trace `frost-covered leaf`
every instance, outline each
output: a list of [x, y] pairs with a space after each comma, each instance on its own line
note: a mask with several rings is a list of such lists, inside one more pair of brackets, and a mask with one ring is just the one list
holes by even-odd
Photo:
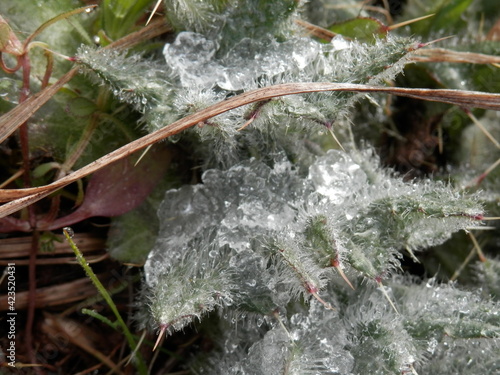
[[475, 197], [469, 198], [453, 191], [450, 186], [430, 181], [406, 183], [399, 177], [382, 170], [369, 154], [354, 154], [352, 158], [338, 151], [332, 151], [311, 166], [309, 178], [313, 182], [318, 193], [327, 199], [312, 200], [306, 211], [306, 220], [310, 220], [320, 213], [325, 217], [324, 234], [316, 233], [315, 238], [322, 235], [332, 239], [336, 244], [338, 256], [345, 257], [354, 268], [371, 278], [380, 276], [398, 264], [399, 251], [403, 249], [414, 250], [442, 243], [458, 230], [466, 228], [481, 219], [482, 208]]
[[[163, 268], [163, 272], [159, 277], [148, 296], [150, 310], [155, 323], [163, 330], [169, 333], [179, 330], [195, 320], [200, 320], [202, 316], [220, 306], [229, 306], [233, 304], [233, 287], [231, 277], [231, 272], [228, 268], [228, 248], [217, 250], [212, 245], [198, 243], [196, 248], [191, 249], [192, 254], [187, 254], [177, 262]], [[192, 262], [191, 256], [197, 261]]]
[[392, 284], [394, 292], [403, 304], [403, 313], [406, 317], [405, 328], [414, 338], [436, 339], [440, 343], [446, 336], [456, 339], [491, 338], [500, 338], [500, 319], [498, 302], [494, 302], [488, 298], [484, 298], [474, 292], [463, 291], [450, 285], [435, 285], [431, 279], [427, 284], [417, 285]]
[[227, 0], [165, 0], [166, 16], [176, 29], [181, 30], [193, 30], [199, 32], [208, 31], [216, 26], [221, 17], [220, 13], [226, 8]]
[[[448, 285], [438, 285], [433, 281], [424, 282], [397, 277], [388, 281], [388, 289], [401, 314], [396, 313], [385, 301], [379, 289], [360, 282], [355, 290], [344, 294], [336, 301], [337, 311], [328, 310], [316, 300], [305, 306], [298, 304], [289, 307], [288, 314], [277, 314], [267, 319], [269, 330], [266, 334], [260, 331], [245, 335], [246, 326], [238, 333], [239, 328], [229, 328], [223, 321], [226, 336], [218, 339], [221, 345], [205, 367], [197, 368], [197, 373], [246, 374], [266, 374], [263, 366], [275, 369], [277, 373], [356, 375], [366, 374], [395, 375], [416, 373], [423, 374], [430, 369], [440, 369], [439, 374], [452, 374], [461, 369], [471, 369], [471, 373], [478, 374], [486, 368], [497, 369], [500, 358], [496, 353], [492, 355], [499, 342], [499, 332], [498, 303], [470, 292], [458, 289]], [[482, 333], [477, 329], [480, 320], [491, 329]], [[484, 363], [477, 362], [476, 358], [482, 358]], [[252, 342], [244, 341], [245, 337], [251, 338]], [[328, 289], [332, 295], [335, 288]]]
[[[226, 353], [218, 350], [211, 357], [208, 365], [197, 368], [197, 373], [204, 374], [209, 373], [251, 375], [275, 373], [296, 374], [350, 374], [353, 367], [354, 359], [346, 347], [350, 345], [345, 328], [341, 326], [341, 320], [336, 312], [324, 309], [324, 305], [313, 301], [308, 309], [295, 305], [295, 312], [288, 318], [280, 314], [265, 319], [271, 328], [266, 332], [253, 330], [252, 334], [241, 334], [250, 329], [243, 323], [243, 328], [225, 327], [226, 336], [221, 339], [221, 348], [233, 348]], [[282, 320], [283, 325], [277, 323], [277, 319]], [[252, 342], [244, 339], [252, 337]]]
[[138, 55], [129, 56], [125, 53], [114, 50], [101, 49], [97, 49], [87, 46], [81, 46], [77, 55], [77, 62], [89, 72], [94, 79], [100, 84], [104, 82], [120, 100], [133, 105], [138, 111], [143, 112], [160, 103], [160, 101], [165, 106], [170, 96], [172, 85], [170, 81], [168, 72], [160, 67], [152, 61], [148, 61], [143, 59]]
[[[226, 171], [208, 170], [203, 176], [203, 185], [188, 186], [168, 192], [159, 211], [160, 223], [160, 234], [145, 266], [146, 277], [153, 296], [170, 289], [164, 285], [173, 285], [180, 290], [181, 279], [186, 282], [194, 277], [186, 274], [186, 259], [193, 259], [191, 266], [196, 269], [206, 262], [208, 275], [222, 275], [224, 267], [234, 288], [233, 308], [253, 313], [267, 314], [276, 309], [286, 309], [287, 304], [302, 295], [307, 299], [314, 298], [330, 309], [336, 298], [323, 292], [332, 274], [332, 267], [345, 268], [351, 267], [364, 276], [378, 281], [399, 265], [400, 249], [414, 250], [442, 242], [454, 232], [470, 225], [479, 219], [482, 209], [475, 199], [465, 197], [453, 192], [452, 187], [429, 181], [418, 183], [405, 183], [401, 178], [381, 169], [370, 153], [354, 153], [352, 157], [340, 151], [332, 151], [312, 164], [308, 178], [300, 177], [287, 161], [278, 158], [272, 168], [256, 160], [239, 164]], [[160, 325], [176, 320], [168, 310], [173, 301], [156, 305], [153, 314]], [[214, 254], [220, 249], [232, 249], [232, 255], [225, 251], [207, 263], [197, 252], [200, 246], [208, 246]], [[193, 302], [182, 293], [176, 293], [177, 303], [193, 307]], [[191, 310], [184, 324], [201, 314]], [[404, 366], [403, 359], [394, 363], [395, 369]], [[388, 343], [393, 334], [388, 332]]]
[[[380, 292], [369, 288], [352, 295], [356, 300], [347, 305], [344, 313], [346, 326], [353, 340], [352, 353], [356, 360], [354, 373], [389, 374], [410, 373], [415, 370], [419, 373], [427, 373], [426, 368], [441, 368], [443, 374], [455, 373], [452, 369], [444, 370], [443, 362], [457, 362], [466, 345], [464, 340], [470, 340], [470, 349], [475, 351], [476, 341], [482, 338], [486, 346], [493, 347], [497, 345], [500, 334], [500, 322], [498, 314], [498, 303], [486, 298], [482, 298], [477, 294], [455, 288], [449, 285], [438, 285], [432, 280], [417, 283], [400, 277], [391, 279], [388, 286], [401, 314], [395, 313], [380, 297]], [[499, 360], [499, 356], [493, 356], [489, 361], [493, 363]], [[443, 356], [444, 351], [448, 351], [448, 356]]]

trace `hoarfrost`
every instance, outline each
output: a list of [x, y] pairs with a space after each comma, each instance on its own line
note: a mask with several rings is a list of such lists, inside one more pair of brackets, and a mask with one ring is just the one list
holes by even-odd
[[245, 38], [240, 41], [221, 57], [216, 57], [219, 47], [217, 41], [209, 39], [203, 35], [192, 32], [182, 32], [177, 37], [174, 43], [166, 44], [163, 51], [167, 64], [180, 78], [183, 87], [195, 87], [207, 89], [217, 87], [230, 91], [236, 91], [256, 87], [255, 82], [260, 76], [272, 77], [288, 71], [294, 71], [302, 70], [314, 60], [321, 51], [316, 43], [307, 38], [297, 38], [281, 43], [276, 42], [272, 39], [260, 40]]
[[309, 179], [314, 183], [317, 192], [329, 198], [330, 202], [337, 205], [342, 204], [347, 197], [351, 196], [353, 192], [353, 188], [360, 188], [366, 185], [367, 181], [366, 176], [360, 168], [359, 164], [356, 163], [346, 154], [334, 151], [329, 152], [330, 157], [321, 158], [315, 164], [311, 166], [309, 173]]
[[[304, 229], [311, 218], [324, 216], [324, 235], [329, 236], [335, 249], [329, 256], [339, 261], [344, 257], [353, 268], [372, 278], [391, 269], [398, 261], [400, 247], [412, 250], [441, 243], [454, 232], [469, 225], [482, 210], [474, 200], [464, 200], [449, 187], [427, 181], [419, 185], [409, 184], [381, 169], [371, 153], [349, 155], [339, 151], [331, 151], [311, 165], [308, 179], [300, 178], [285, 158], [278, 158], [273, 169], [256, 160], [239, 164], [226, 171], [207, 170], [202, 177], [203, 185], [189, 186], [167, 192], [158, 213], [161, 221], [160, 235], [145, 267], [147, 282], [152, 284], [163, 271], [158, 263], [173, 264], [190, 251], [193, 241], [211, 232], [210, 238], [205, 239], [219, 247], [227, 245], [236, 252], [252, 251], [272, 239], [279, 242], [284, 255], [296, 257], [307, 267], [299, 276], [312, 275], [319, 281], [323, 279], [322, 272], [302, 249], [304, 245]], [[330, 260], [322, 260], [323, 268]], [[271, 278], [268, 285], [277, 285]], [[405, 226], [400, 225], [400, 220], [405, 220]], [[298, 263], [295, 270], [303, 268]]]
[[[498, 331], [478, 331], [477, 319], [471, 309], [476, 297], [461, 299], [448, 289], [449, 301], [439, 297], [441, 289], [424, 287], [409, 294], [416, 299], [406, 301], [398, 283], [388, 283], [386, 289], [413, 320], [402, 320], [372, 286], [353, 292], [359, 302], [343, 306], [347, 297], [331, 284], [332, 266], [336, 263], [348, 274], [357, 274], [370, 279], [389, 276], [398, 263], [402, 246], [413, 249], [442, 242], [453, 232], [470, 225], [475, 215], [481, 213], [481, 208], [474, 199], [465, 199], [449, 187], [435, 182], [407, 183], [381, 168], [371, 152], [346, 154], [340, 151], [331, 151], [314, 161], [307, 177], [301, 177], [283, 156], [277, 156], [272, 167], [254, 159], [239, 164], [225, 171], [213, 169], [202, 174], [203, 184], [168, 191], [158, 213], [160, 220], [160, 234], [145, 266], [146, 278], [151, 294], [150, 307], [157, 323], [167, 325], [170, 331], [179, 329], [212, 310], [224, 308], [223, 319], [237, 326], [252, 321], [261, 334], [254, 334], [252, 341], [245, 341], [243, 334], [225, 340], [222, 346], [230, 349], [226, 360], [212, 363], [212, 373], [222, 373], [255, 374], [277, 372], [286, 367], [291, 374], [355, 374], [372, 370], [372, 363], [389, 364], [393, 372], [411, 371], [421, 350], [431, 353], [431, 346], [417, 347], [413, 338], [416, 334], [412, 321], [419, 323], [424, 316], [422, 311], [432, 308], [438, 315], [433, 318], [436, 323], [454, 303], [453, 313], [463, 321], [469, 320], [465, 326], [429, 326], [429, 339], [441, 340], [444, 331], [461, 336], [496, 336]], [[249, 320], [227, 313], [233, 309], [253, 317]], [[295, 303], [300, 295], [308, 302], [308, 307]], [[270, 323], [279, 313], [282, 324]], [[385, 368], [373, 368], [373, 373], [384, 373]], [[339, 311], [327, 310], [328, 305], [334, 305]]]
[[294, 219], [297, 208], [296, 198], [301, 196], [310, 186], [304, 183], [291, 169], [291, 163], [282, 161], [276, 164], [277, 168], [272, 169], [255, 160], [234, 167], [225, 172], [210, 169], [202, 175], [203, 185], [188, 186], [167, 192], [158, 212], [160, 219], [160, 232], [155, 247], [152, 251], [145, 266], [146, 279], [149, 284], [154, 284], [159, 274], [165, 271], [157, 264], [163, 262], [171, 264], [190, 251], [191, 242], [212, 228], [214, 235], [211, 241], [219, 246], [227, 245], [238, 252], [250, 249], [250, 240], [268, 235], [278, 230]]

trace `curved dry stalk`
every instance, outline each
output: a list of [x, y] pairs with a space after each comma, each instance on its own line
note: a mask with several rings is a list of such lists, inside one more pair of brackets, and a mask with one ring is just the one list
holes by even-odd
[[306, 93], [331, 91], [369, 93], [378, 92], [430, 101], [435, 101], [458, 105], [462, 107], [472, 107], [496, 110], [500, 110], [500, 94], [493, 94], [481, 92], [443, 89], [416, 89], [392, 87], [382, 87], [345, 83], [287, 83], [256, 89], [239, 95], [213, 105], [179, 120], [165, 127], [132, 142], [102, 157], [82, 168], [48, 185], [33, 188], [19, 189], [8, 189], [0, 190], [0, 201], [9, 202], [0, 207], [0, 217], [4, 217], [45, 197], [59, 189], [92, 173], [107, 165], [125, 157], [152, 144], [169, 137], [208, 119], [241, 106], [281, 96]]
[[414, 51], [412, 56], [410, 58], [411, 61], [422, 62], [440, 62], [461, 63], [484, 64], [496, 64], [500, 63], [500, 56], [489, 55], [478, 53], [454, 51], [452, 50], [441, 48], [435, 48], [431, 49], [421, 49]]
[[468, 111], [466, 111], [467, 116], [472, 120], [472, 121], [481, 131], [495, 146], [495, 147], [500, 149], [500, 144], [495, 138], [485, 127], [481, 122], [481, 121], [476, 118], [472, 112]]
[[334, 267], [339, 274], [342, 278], [349, 286], [352, 290], [355, 290], [355, 288], [348, 278], [346, 274], [344, 272], [342, 268], [341, 268], [339, 264], [338, 266], [334, 266]]
[[478, 177], [472, 182], [467, 185], [466, 187], [468, 188], [476, 186], [479, 186], [486, 177], [495, 169], [500, 165], [500, 158], [499, 158], [491, 165]]
[[387, 27], [387, 31], [391, 31], [398, 28], [412, 24], [417, 22], [434, 16], [436, 14], [432, 13], [434, 14], [430, 14], [420, 17], [404, 21], [397, 24], [394, 24]]
[[155, 5], [150, 15], [147, 20], [145, 25], [147, 26], [150, 22], [157, 11], [159, 7], [161, 4], [161, 0], [158, 0]]
[[377, 283], [379, 287], [379, 289], [388, 301], [390, 305], [393, 309], [397, 315], [401, 315], [400, 314], [394, 303], [391, 299], [385, 287], [380, 280], [376, 280]]
[[295, 19], [295, 23], [300, 26], [304, 29], [307, 30], [308, 34], [312, 35], [318, 38], [324, 39], [328, 41], [331, 41], [337, 34], [329, 30], [300, 19]]
[[26, 99], [23, 103], [18, 105], [13, 109], [0, 117], [0, 144], [8, 137], [21, 125], [25, 122], [41, 107], [67, 83], [69, 82], [78, 71], [78, 67], [74, 67], [69, 71], [54, 84], [49, 86], [38, 93]]

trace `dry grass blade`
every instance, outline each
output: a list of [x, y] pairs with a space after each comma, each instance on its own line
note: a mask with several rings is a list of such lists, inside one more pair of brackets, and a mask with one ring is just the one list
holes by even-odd
[[111, 369], [114, 374], [125, 375], [125, 373], [119, 369], [119, 366], [113, 362], [110, 358], [96, 349], [95, 346], [100, 338], [93, 332], [83, 324], [71, 319], [49, 314], [46, 314], [41, 327], [42, 331], [50, 337], [57, 337], [73, 344], [96, 358]]
[[468, 111], [465, 112], [472, 121], [481, 131], [495, 146], [496, 147], [500, 149], [500, 144], [490, 132], [485, 127], [481, 122], [481, 121], [476, 118], [472, 112]]
[[312, 35], [318, 38], [324, 39], [325, 40], [330, 41], [338, 34], [336, 34], [329, 30], [299, 19], [295, 20], [296, 24], [300, 26], [306, 30]]
[[20, 126], [25, 122], [39, 109], [67, 83], [72, 79], [74, 75], [78, 72], [78, 68], [75, 67], [58, 80], [55, 84], [48, 86], [47, 88], [32, 96], [22, 103], [18, 105], [13, 109], [0, 117], [0, 144], [8, 137]]
[[152, 22], [148, 25], [139, 30], [124, 37], [110, 44], [103, 48], [110, 49], [127, 49], [132, 47], [138, 44], [143, 42], [154, 38], [165, 33], [172, 31], [172, 27], [168, 24], [163, 19], [159, 19]]
[[500, 56], [496, 56], [477, 53], [466, 52], [462, 52], [439, 48], [433, 49], [420, 49], [415, 51], [410, 59], [417, 62], [442, 62], [461, 63], [484, 64], [496, 64], [500, 63]]
[[391, 31], [401, 27], [406, 26], [419, 21], [424, 20], [428, 18], [432, 17], [436, 14], [431, 14], [427, 15], [409, 20], [401, 22], [397, 24], [394, 24], [387, 27], [388, 31]]
[[155, 5], [146, 23], [146, 27], [148, 25], [153, 17], [157, 11], [159, 7], [161, 4], [161, 0], [158, 0]]
[[[74, 67], [56, 82], [18, 105], [13, 109], [0, 117], [0, 144], [20, 126], [25, 122], [37, 111], [68, 82], [72, 79], [74, 75], [78, 73], [78, 68]], [[126, 49], [144, 41], [148, 40], [171, 30], [170, 26], [166, 24], [163, 21], [159, 20], [152, 23], [148, 26], [119, 40], [104, 48]]]
[[[45, 308], [51, 306], [57, 306], [84, 300], [84, 299], [95, 296], [97, 292], [91, 280], [86, 277], [62, 284], [49, 286], [36, 289], [35, 302], [35, 308]], [[16, 309], [20, 311], [28, 308], [29, 291], [16, 292]], [[4, 311], [8, 310], [8, 295], [0, 295], [0, 311]], [[103, 275], [99, 275], [99, 277], [104, 277]]]
[[[3, 238], [0, 242], [0, 265], [2, 265], [12, 261], [12, 259], [17, 259], [25, 257], [29, 257], [30, 253], [32, 239], [30, 235], [21, 237]], [[76, 233], [74, 237], [74, 241], [85, 255], [88, 256], [95, 252], [101, 252], [105, 247], [105, 239], [94, 237], [86, 233]], [[66, 243], [62, 241], [63, 236], [57, 234], [54, 238], [50, 252], [40, 252], [37, 257], [55, 258], [59, 256], [72, 255], [72, 259], [74, 260], [74, 254], [71, 249], [69, 249]]]
[[94, 172], [105, 166], [159, 141], [206, 120], [240, 106], [287, 95], [317, 92], [336, 91], [366, 93], [379, 92], [429, 101], [435, 101], [453, 104], [468, 108], [472, 107], [496, 110], [500, 110], [500, 94], [492, 94], [481, 92], [454, 90], [415, 89], [391, 87], [381, 87], [353, 84], [331, 83], [287, 83], [253, 90], [239, 95], [211, 106], [175, 122], [155, 132], [134, 141], [110, 153], [75, 172], [48, 185], [34, 188], [20, 189], [10, 189], [0, 190], [0, 202], [11, 201], [0, 207], [0, 217], [4, 217], [21, 209], [47, 196], [53, 192]]

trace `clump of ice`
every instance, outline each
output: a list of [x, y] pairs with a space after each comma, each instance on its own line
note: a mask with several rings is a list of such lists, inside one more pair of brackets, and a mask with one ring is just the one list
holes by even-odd
[[327, 157], [320, 158], [310, 168], [308, 177], [314, 184], [317, 192], [327, 197], [332, 204], [339, 205], [343, 203], [346, 198], [351, 196], [358, 190], [362, 189], [367, 183], [366, 175], [362, 170], [359, 164], [353, 161], [349, 155], [336, 151], [330, 151]]
[[[310, 217], [325, 216], [325, 235], [331, 236], [340, 255], [345, 254], [351, 266], [371, 278], [389, 270], [396, 264], [401, 247], [411, 250], [441, 243], [454, 232], [471, 224], [482, 211], [474, 199], [465, 199], [446, 185], [425, 181], [420, 184], [406, 183], [400, 178], [381, 169], [371, 153], [349, 155], [340, 151], [332, 151], [317, 159], [310, 168], [308, 178], [301, 178], [286, 159], [280, 158], [270, 167], [256, 160], [241, 163], [225, 171], [215, 169], [206, 171], [202, 178], [203, 184], [168, 191], [158, 213], [160, 220], [160, 235], [145, 267], [147, 281], [153, 284], [157, 274], [162, 272], [161, 262], [169, 265], [176, 262], [189, 252], [194, 240], [211, 232], [210, 238], [204, 238], [218, 247], [228, 246], [237, 253], [245, 251], [256, 251], [257, 244], [277, 240], [291, 251], [297, 249], [296, 256], [306, 263], [310, 261], [307, 251], [302, 250], [304, 239], [304, 229]], [[314, 274], [321, 278], [321, 271], [310, 269], [304, 273]], [[301, 268], [297, 264], [292, 274]]]
[[288, 71], [298, 71], [303, 69], [314, 60], [321, 51], [316, 43], [307, 38], [296, 38], [285, 42], [279, 43], [272, 39], [256, 40], [249, 38], [244, 38], [221, 56], [218, 56], [219, 48], [218, 42], [204, 35], [193, 32], [181, 32], [173, 43], [166, 44], [163, 51], [167, 64], [179, 77], [183, 87], [194, 87], [208, 89], [218, 87], [230, 91], [236, 91], [254, 87], [257, 79], [263, 76], [272, 77]]
[[302, 197], [312, 187], [297, 176], [289, 162], [284, 160], [277, 161], [273, 169], [255, 159], [240, 164], [226, 171], [208, 170], [202, 176], [203, 184], [168, 191], [159, 209], [160, 229], [155, 247], [152, 251], [145, 266], [146, 280], [153, 285], [159, 274], [163, 272], [164, 267], [158, 265], [162, 263], [169, 264], [179, 261], [190, 249], [191, 243], [200, 236], [204, 236], [208, 230], [212, 230], [213, 236], [204, 240], [214, 242], [218, 247], [226, 245], [237, 252], [249, 250], [253, 239], [269, 237], [295, 219], [297, 208], [297, 199]]

